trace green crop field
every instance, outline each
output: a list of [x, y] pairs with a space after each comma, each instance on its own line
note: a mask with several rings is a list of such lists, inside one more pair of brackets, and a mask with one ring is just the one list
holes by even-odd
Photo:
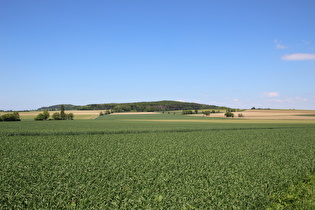
[[217, 119], [166, 114], [162, 115], [115, 115], [103, 116], [93, 120], [55, 121], [36, 121], [4, 122], [0, 123], [0, 209], [127, 209], [264, 209], [299, 208], [310, 209], [314, 208], [315, 140], [315, 125], [313, 121], [268, 121], [233, 119]]

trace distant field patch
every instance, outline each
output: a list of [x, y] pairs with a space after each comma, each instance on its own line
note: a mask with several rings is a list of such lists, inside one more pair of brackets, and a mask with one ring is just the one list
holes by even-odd
[[[246, 110], [242, 112], [234, 112], [235, 118], [237, 118], [238, 114], [242, 114], [244, 119], [251, 119], [272, 120], [315, 120], [315, 110]], [[214, 114], [210, 114], [210, 117], [224, 118], [224, 113], [212, 113]]]

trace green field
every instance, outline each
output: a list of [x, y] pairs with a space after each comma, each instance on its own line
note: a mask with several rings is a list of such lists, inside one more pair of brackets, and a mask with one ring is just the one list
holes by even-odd
[[[308, 121], [295, 123], [294, 121], [265, 121], [234, 119], [218, 119], [165, 114], [161, 115], [112, 115], [100, 117], [95, 120], [1, 122], [0, 130], [0, 209], [58, 209], [62, 208], [85, 209], [261, 209], [294, 208], [299, 207], [307, 209], [313, 208], [315, 204], [310, 196], [314, 196], [314, 185], [307, 185], [314, 182], [313, 177], [315, 173], [315, 124]], [[306, 184], [301, 187], [299, 183]]]

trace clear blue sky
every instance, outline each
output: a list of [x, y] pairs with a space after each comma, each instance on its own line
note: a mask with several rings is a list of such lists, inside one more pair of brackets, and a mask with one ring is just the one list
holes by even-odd
[[88, 0], [0, 0], [0, 109], [7, 109], [23, 110], [58, 104], [69, 104], [82, 105], [94, 103], [129, 102], [164, 100], [177, 100], [242, 108], [258, 107], [308, 109], [315, 109], [315, 0], [219, 0]]

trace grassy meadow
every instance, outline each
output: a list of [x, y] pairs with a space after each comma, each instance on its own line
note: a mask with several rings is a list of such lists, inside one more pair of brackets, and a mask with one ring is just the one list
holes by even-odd
[[179, 114], [131, 114], [127, 115], [105, 115], [92, 120], [78, 117], [71, 121], [39, 121], [27, 120], [19, 122], [0, 122], [0, 209], [23, 209], [27, 208], [38, 209], [110, 209], [264, 209], [299, 208], [310, 209], [314, 208], [315, 140], [315, 121], [305, 120], [266, 120], [224, 119], [194, 116], [183, 116]]

